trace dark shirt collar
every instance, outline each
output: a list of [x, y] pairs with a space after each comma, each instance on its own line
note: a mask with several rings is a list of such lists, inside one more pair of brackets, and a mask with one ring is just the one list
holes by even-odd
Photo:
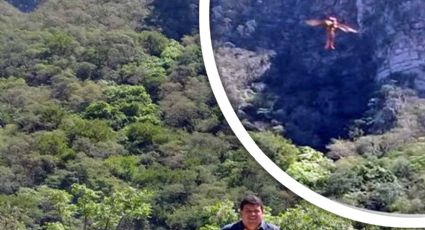
[[263, 219], [258, 229], [261, 230], [265, 230], [266, 228], [266, 224], [264, 220]]
[[[257, 228], [257, 230], [265, 230], [268, 228], [266, 228], [267, 226], [264, 220], [263, 219], [261, 223]], [[240, 223], [241, 229], [245, 230], [245, 228], [243, 224], [242, 220], [238, 223]]]

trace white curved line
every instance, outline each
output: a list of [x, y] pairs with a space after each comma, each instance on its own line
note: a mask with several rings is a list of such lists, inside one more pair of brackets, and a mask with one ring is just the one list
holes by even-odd
[[212, 46], [210, 30], [210, 0], [199, 0], [199, 25], [202, 51], [205, 67], [208, 75], [209, 81], [218, 104], [231, 128], [246, 149], [265, 170], [283, 185], [302, 198], [315, 205], [334, 214], [357, 221], [369, 224], [391, 227], [416, 228], [425, 227], [425, 215], [413, 214], [398, 214], [373, 211], [346, 205], [332, 200], [316, 193], [293, 179], [268, 158], [256, 144], [245, 129], [234, 111], [226, 94], [217, 69]]

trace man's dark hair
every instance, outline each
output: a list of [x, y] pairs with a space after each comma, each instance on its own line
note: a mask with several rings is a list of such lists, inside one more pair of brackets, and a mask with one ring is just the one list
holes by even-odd
[[243, 200], [241, 201], [240, 206], [240, 210], [244, 210], [243, 209], [246, 204], [256, 205], [259, 205], [263, 211], [263, 204], [262, 200], [258, 197], [254, 195], [247, 195], [249, 196], [245, 196]]

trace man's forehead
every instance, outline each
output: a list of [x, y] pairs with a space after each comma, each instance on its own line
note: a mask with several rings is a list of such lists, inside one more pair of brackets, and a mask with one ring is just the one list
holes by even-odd
[[243, 210], [254, 210], [261, 209], [261, 206], [256, 204], [245, 204], [243, 208]]

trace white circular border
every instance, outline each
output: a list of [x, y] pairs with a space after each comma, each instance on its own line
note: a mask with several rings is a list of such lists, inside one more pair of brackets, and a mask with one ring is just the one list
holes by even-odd
[[417, 228], [425, 227], [425, 215], [419, 214], [397, 214], [367, 210], [343, 204], [322, 196], [306, 187], [292, 178], [287, 174], [265, 155], [250, 136], [240, 121], [232, 107], [223, 86], [217, 69], [212, 46], [210, 28], [210, 0], [199, 0], [199, 22], [201, 45], [204, 63], [213, 92], [225, 118], [233, 131], [246, 149], [265, 170], [284, 186], [302, 198], [315, 205], [325, 210], [345, 218], [369, 224], [390, 227]]

